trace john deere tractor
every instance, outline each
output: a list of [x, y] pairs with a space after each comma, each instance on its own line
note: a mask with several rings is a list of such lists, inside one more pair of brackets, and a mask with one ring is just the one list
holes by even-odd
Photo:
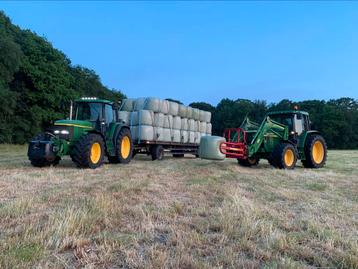
[[228, 158], [237, 158], [239, 164], [243, 166], [250, 166], [257, 165], [260, 159], [267, 159], [271, 165], [278, 168], [291, 169], [295, 167], [297, 160], [301, 160], [304, 167], [309, 168], [320, 168], [324, 166], [327, 156], [327, 147], [324, 139], [317, 130], [311, 130], [311, 124], [308, 112], [296, 110], [281, 111], [268, 113], [261, 124], [250, 121], [247, 116], [239, 128], [234, 128], [226, 129], [224, 135], [227, 142], [221, 144], [220, 149]]
[[57, 120], [54, 125], [43, 133], [36, 135], [29, 144], [28, 153], [29, 160], [33, 166], [40, 167], [58, 164], [62, 157], [66, 155], [70, 155], [73, 161], [81, 168], [96, 168], [102, 165], [105, 156], [107, 156], [110, 163], [129, 163], [132, 157], [133, 147], [130, 130], [128, 126], [123, 122], [118, 119], [118, 108], [117, 104], [107, 100], [103, 100], [92, 97], [84, 97], [74, 102], [70, 109], [70, 118], [65, 120]]

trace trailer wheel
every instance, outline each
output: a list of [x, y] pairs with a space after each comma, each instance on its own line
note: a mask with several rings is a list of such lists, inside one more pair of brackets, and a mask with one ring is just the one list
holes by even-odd
[[327, 155], [327, 148], [326, 143], [323, 137], [320, 135], [314, 134], [316, 135], [310, 135], [306, 140], [304, 152], [305, 156], [305, 160], [301, 160], [304, 167], [309, 168], [320, 168], [324, 166], [326, 161]]
[[133, 154], [133, 143], [131, 138], [131, 134], [129, 130], [130, 129], [124, 128], [118, 133], [116, 140], [115, 151], [115, 156], [108, 156], [108, 159], [110, 163], [122, 163], [126, 164], [130, 162], [132, 158]]
[[75, 162], [78, 167], [85, 168], [90, 168], [95, 169], [103, 164], [104, 152], [104, 144], [103, 140], [101, 136], [97, 134], [90, 133], [82, 136], [76, 143], [70, 155], [73, 162]]
[[251, 158], [243, 159], [236, 159], [238, 160], [238, 164], [242, 166], [249, 167], [258, 165], [259, 161], [259, 158], [255, 157], [249, 157]]
[[155, 160], [162, 160], [164, 157], [164, 149], [162, 145], [153, 145], [150, 150], [150, 154], [151, 154], [153, 162]]
[[275, 167], [281, 169], [294, 169], [295, 166], [297, 161], [297, 153], [295, 148], [292, 144], [286, 143], [282, 143], [278, 145], [277, 145], [272, 154], [271, 158]]

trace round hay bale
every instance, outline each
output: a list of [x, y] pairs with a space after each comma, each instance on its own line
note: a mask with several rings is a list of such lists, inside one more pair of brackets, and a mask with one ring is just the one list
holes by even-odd
[[143, 125], [139, 125], [141, 126], [133, 126], [131, 127], [131, 131], [132, 139], [138, 141], [138, 140], [153, 141], [154, 137], [154, 130], [153, 126]]
[[211, 123], [207, 123], [206, 128], [206, 133], [211, 135], [212, 133], [212, 124]]
[[173, 127], [173, 116], [171, 115], [164, 115], [164, 122], [163, 127], [166, 128], [172, 129]]
[[161, 105], [162, 103], [160, 99], [159, 98], [149, 97], [145, 99], [145, 102], [144, 109], [149, 110], [151, 110], [155, 112], [161, 112]]
[[204, 159], [217, 160], [223, 160], [225, 159], [225, 155], [220, 152], [220, 145], [221, 143], [226, 141], [225, 138], [217, 136], [203, 136], [201, 139], [199, 149], [199, 154], [200, 158]]
[[196, 123], [195, 120], [191, 119], [188, 120], [189, 131], [196, 131], [196, 125], [195, 127]]
[[207, 125], [207, 123], [205, 122], [200, 121], [199, 124], [199, 131], [202, 133], [206, 133]]
[[162, 113], [154, 113], [154, 127], [163, 127], [164, 125], [165, 115]]
[[182, 121], [181, 122], [181, 117], [177, 116], [174, 116], [173, 119], [173, 129], [179, 129], [177, 130], [181, 129], [181, 125]]
[[200, 110], [196, 108], [193, 108], [193, 112], [192, 117], [194, 120], [199, 120], [200, 116]]
[[126, 111], [120, 111], [119, 110], [118, 115], [119, 120], [121, 120], [125, 122], [125, 124], [129, 125], [130, 119], [130, 113], [132, 112]]
[[190, 143], [194, 144], [195, 142], [195, 132], [191, 131], [189, 131], [189, 143]]
[[149, 125], [153, 126], [154, 120], [154, 112], [149, 110], [138, 110], [140, 111], [135, 111], [131, 112], [130, 121], [130, 125], [134, 126], [141, 125]]
[[181, 134], [180, 130], [173, 129], [172, 132], [172, 142], [175, 142], [180, 143], [181, 141]]
[[179, 107], [178, 115], [183, 118], [186, 118], [187, 116], [187, 107], [184, 105], [180, 104]]
[[193, 119], [193, 108], [191, 107], [187, 107], [187, 118], [189, 119]]
[[182, 118], [181, 121], [181, 129], [184, 130], [188, 130], [189, 126], [188, 125], [188, 119], [186, 118]]
[[120, 108], [121, 111], [129, 111], [129, 112], [133, 111], [134, 107], [134, 105], [135, 99], [131, 98], [128, 98], [123, 100], [121, 105]]
[[180, 130], [181, 138], [181, 142], [184, 143], [188, 143], [189, 141], [189, 132], [185, 130]]
[[154, 136], [153, 140], [158, 141], [163, 141], [163, 128], [161, 127], [154, 127]]
[[169, 101], [166, 100], [162, 100], [161, 103], [161, 107], [160, 111], [161, 113], [168, 114], [169, 112]]
[[177, 116], [178, 114], [179, 108], [179, 104], [175, 102], [169, 101], [169, 114], [173, 116]]
[[172, 140], [172, 138], [171, 129], [167, 128], [163, 128], [163, 140], [161, 141], [167, 142], [171, 142]]

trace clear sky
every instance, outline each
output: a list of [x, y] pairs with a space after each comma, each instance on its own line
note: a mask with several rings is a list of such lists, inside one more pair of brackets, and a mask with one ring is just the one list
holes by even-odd
[[241, 98], [266, 100], [270, 102], [276, 102], [284, 98], [296, 100], [315, 99], [328, 99], [346, 96], [358, 98], [358, 2], [182, 2], [0, 2], [0, 8], [20, 27], [29, 29], [48, 39], [57, 48], [63, 51], [71, 60], [73, 64], [79, 64], [95, 70], [107, 87], [120, 89], [130, 97], [153, 96], [178, 99], [187, 104], [194, 101], [205, 101], [215, 105], [225, 96], [232, 99]]

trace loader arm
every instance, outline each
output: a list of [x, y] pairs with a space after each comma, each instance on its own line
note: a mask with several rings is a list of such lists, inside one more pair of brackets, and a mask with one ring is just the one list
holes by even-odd
[[288, 128], [287, 126], [277, 122], [271, 120], [269, 116], [267, 116], [263, 121], [257, 130], [257, 131], [253, 138], [248, 146], [248, 157], [250, 157], [257, 153], [261, 146], [264, 141], [265, 136], [268, 135], [274, 135], [282, 139], [283, 140], [288, 140]]

